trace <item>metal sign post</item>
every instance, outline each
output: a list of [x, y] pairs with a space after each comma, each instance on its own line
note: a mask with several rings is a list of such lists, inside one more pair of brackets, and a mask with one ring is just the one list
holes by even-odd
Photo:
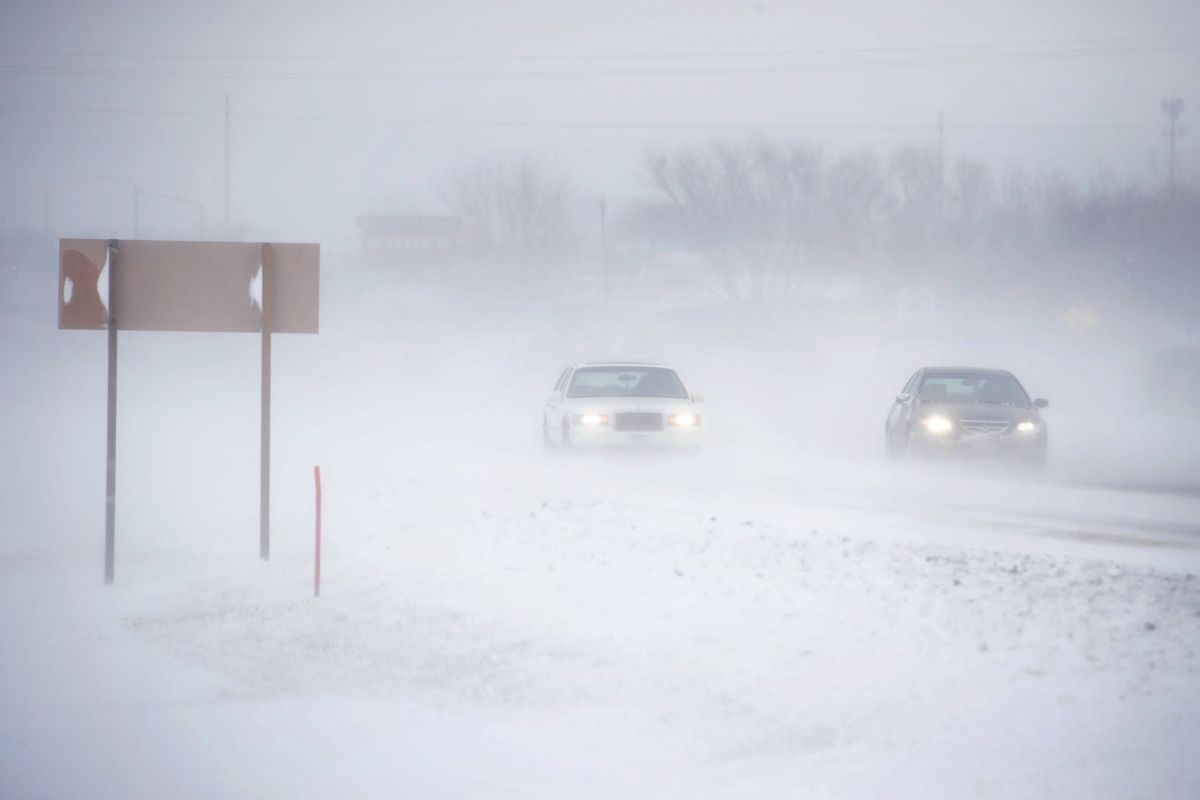
[[[270, 558], [270, 461], [271, 337], [273, 333], [317, 333], [319, 310], [319, 245], [297, 244], [60, 239], [59, 274], [59, 329], [107, 330], [108, 360], [105, 579], [110, 585], [114, 580], [115, 550], [117, 339], [119, 330], [159, 331], [250, 332], [261, 333], [262, 355], [260, 502], [260, 557]], [[107, 279], [107, 297], [102, 296], [102, 275]]]
[[270, 552], [270, 422], [271, 388], [272, 271], [272, 250], [270, 245], [264, 243], [261, 247], [261, 409], [260, 432], [260, 558], [268, 561]]
[[115, 295], [118, 254], [117, 240], [109, 240], [107, 247], [108, 306], [106, 315], [107, 337], [107, 434], [105, 576], [105, 584], [113, 584], [115, 576], [115, 528], [117, 386], [118, 327], [112, 299]]

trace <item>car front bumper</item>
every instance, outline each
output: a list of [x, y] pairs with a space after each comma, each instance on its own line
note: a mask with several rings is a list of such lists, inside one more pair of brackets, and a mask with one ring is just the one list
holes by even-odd
[[972, 458], [1003, 458], [1036, 460], [1044, 457], [1047, 449], [1047, 437], [1043, 430], [1035, 433], [1009, 432], [995, 433], [939, 435], [925, 432], [915, 436], [910, 443], [911, 449], [918, 455]]
[[660, 431], [615, 431], [609, 426], [592, 426], [574, 425], [569, 429], [570, 445], [589, 448], [695, 448], [701, 444], [703, 437], [701, 427], [678, 427], [670, 426]]

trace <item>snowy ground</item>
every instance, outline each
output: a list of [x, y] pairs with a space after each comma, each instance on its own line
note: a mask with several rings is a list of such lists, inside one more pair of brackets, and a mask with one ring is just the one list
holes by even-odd
[[[858, 393], [841, 403], [844, 419], [877, 412], [849, 430], [843, 457], [829, 456], [829, 436], [769, 419], [783, 407], [730, 379], [771, 367], [734, 348], [683, 357], [706, 384], [713, 439], [700, 458], [581, 457], [541, 452], [536, 411], [563, 353], [582, 349], [549, 321], [519, 324], [401, 310], [375, 329], [353, 322], [387, 299], [350, 306], [329, 297], [321, 336], [277, 341], [273, 559], [257, 560], [257, 347], [245, 337], [122, 335], [118, 584], [102, 587], [103, 336], [52, 332], [52, 315], [0, 313], [2, 366], [20, 388], [4, 395], [0, 445], [7, 454], [0, 527], [0, 794], [4, 797], [444, 797], [1187, 798], [1200, 783], [1195, 747], [1200, 727], [1200, 497], [1125, 493], [1077, 485], [1063, 457], [1043, 480], [943, 469], [895, 469], [876, 458], [880, 398]], [[322, 598], [311, 598], [312, 464], [324, 471], [326, 547]], [[621, 348], [662, 347], [654, 336], [625, 334]]]

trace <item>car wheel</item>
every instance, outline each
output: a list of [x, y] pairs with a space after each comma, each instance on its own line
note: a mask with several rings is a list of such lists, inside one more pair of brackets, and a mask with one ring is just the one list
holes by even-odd
[[543, 435], [543, 446], [546, 448], [551, 448], [553, 444], [549, 430], [549, 424], [547, 419], [543, 417], [542, 433]]
[[913, 431], [909, 428], [905, 433], [901, 450], [901, 456], [909, 460], [914, 460], [918, 459], [924, 455], [925, 451], [916, 444]]
[[904, 458], [906, 454], [906, 447], [894, 437], [889, 430], [885, 428], [885, 446], [888, 457], [893, 460], [899, 460]]
[[568, 419], [564, 418], [562, 422], [561, 435], [561, 446], [565, 449], [571, 447], [569, 425]]

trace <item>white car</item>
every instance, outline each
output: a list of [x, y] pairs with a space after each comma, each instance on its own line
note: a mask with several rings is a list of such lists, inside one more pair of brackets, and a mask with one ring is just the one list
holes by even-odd
[[694, 447], [700, 443], [702, 433], [701, 416], [696, 407], [701, 398], [689, 393], [675, 371], [669, 367], [658, 364], [626, 362], [575, 363], [561, 373], [552, 393], [546, 399], [543, 411], [543, 435], [546, 445], [575, 446], [641, 446]]

